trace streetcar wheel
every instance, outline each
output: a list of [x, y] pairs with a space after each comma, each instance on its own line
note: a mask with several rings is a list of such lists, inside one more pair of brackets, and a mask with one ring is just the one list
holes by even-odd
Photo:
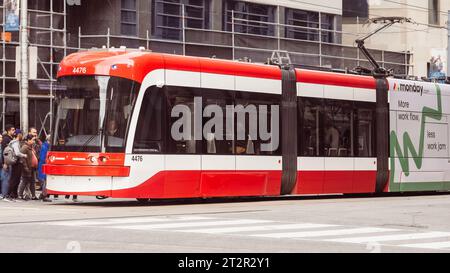
[[145, 204], [149, 202], [151, 200], [148, 198], [137, 198], [137, 201], [142, 204]]

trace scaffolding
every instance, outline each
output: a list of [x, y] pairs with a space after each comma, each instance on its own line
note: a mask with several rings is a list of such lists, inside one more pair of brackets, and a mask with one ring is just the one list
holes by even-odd
[[[53, 114], [53, 103], [56, 73], [58, 64], [68, 52], [68, 48], [66, 42], [66, 7], [65, 0], [50, 0], [46, 1], [28, 0], [28, 42], [30, 47], [35, 47], [37, 51], [37, 68], [37, 77], [29, 80], [29, 124], [36, 127], [40, 133], [47, 133], [52, 130], [52, 125], [51, 118]], [[1, 91], [0, 96], [2, 101], [1, 105], [1, 125], [3, 129], [9, 124], [17, 126], [20, 122], [20, 105], [19, 78], [17, 65], [16, 48], [20, 46], [20, 36], [19, 32], [11, 32], [11, 40], [6, 42], [5, 38], [1, 40], [1, 64], [0, 62]], [[5, 32], [6, 11], [5, 6], [8, 0], [3, 0], [0, 6], [2, 17], [1, 23], [2, 33]]]

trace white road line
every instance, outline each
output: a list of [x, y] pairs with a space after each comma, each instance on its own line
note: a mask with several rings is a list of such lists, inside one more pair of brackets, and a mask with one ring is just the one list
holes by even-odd
[[443, 249], [450, 248], [450, 241], [445, 241], [447, 242], [442, 242], [426, 243], [410, 244], [400, 245], [400, 247], [418, 248], [433, 249]]
[[254, 226], [232, 227], [219, 228], [205, 229], [195, 229], [179, 230], [184, 232], [205, 233], [217, 234], [222, 233], [245, 232], [250, 231], [265, 231], [278, 230], [301, 229], [326, 228], [327, 227], [336, 227], [339, 225], [313, 224], [306, 223], [302, 224], [291, 224], [269, 225]]
[[230, 225], [256, 224], [265, 223], [271, 222], [273, 221], [257, 220], [229, 220], [225, 221], [219, 221], [201, 222], [197, 222], [171, 223], [163, 224], [141, 225], [115, 226], [110, 226], [108, 227], [122, 229], [143, 230], [156, 229], [175, 228], [196, 227], [200, 227]]
[[51, 223], [52, 225], [73, 226], [102, 226], [109, 225], [142, 223], [165, 222], [174, 222], [187, 221], [206, 220], [210, 220], [215, 219], [209, 217], [183, 216], [173, 218], [167, 218], [145, 217], [134, 218], [112, 219], [106, 219], [101, 221], [99, 220], [93, 220], [67, 221], [61, 222]]
[[380, 236], [364, 237], [350, 238], [346, 238], [327, 240], [333, 242], [356, 243], [380, 242], [389, 241], [396, 241], [409, 240], [424, 239], [444, 237], [450, 237], [450, 233], [440, 232], [429, 232], [427, 233], [414, 233], [406, 234], [390, 235]]
[[285, 233], [280, 233], [258, 234], [250, 235], [253, 236], [260, 237], [277, 238], [303, 238], [333, 236], [346, 235], [357, 234], [372, 233], [383, 232], [398, 231], [394, 229], [375, 228], [367, 227], [369, 228], [364, 228], [342, 229], [327, 230], [317, 231], [293, 232]]
[[42, 209], [38, 208], [22, 207], [6, 207], [0, 206], [0, 209], [4, 210], [8, 209], [6, 210], [26, 210], [39, 211]]

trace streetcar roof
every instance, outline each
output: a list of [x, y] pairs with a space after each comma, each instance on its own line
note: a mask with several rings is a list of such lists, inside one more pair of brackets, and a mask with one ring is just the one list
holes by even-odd
[[[112, 49], [114, 50], [103, 49], [105, 50], [82, 51], [71, 54], [63, 59], [58, 70], [58, 77], [71, 76], [98, 75], [121, 77], [142, 83], [146, 75], [152, 71], [159, 69], [166, 69], [208, 73], [269, 79], [281, 80], [281, 71], [278, 66], [218, 59], [185, 56], [157, 53], [139, 50]], [[297, 82], [332, 85], [359, 88], [376, 89], [376, 82], [373, 77], [318, 71], [303, 69], [296, 69]]]

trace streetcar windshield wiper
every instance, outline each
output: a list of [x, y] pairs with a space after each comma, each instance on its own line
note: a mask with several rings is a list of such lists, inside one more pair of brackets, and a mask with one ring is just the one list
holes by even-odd
[[88, 138], [85, 143], [81, 146], [79, 151], [82, 152], [86, 151], [85, 150], [92, 141], [93, 139], [94, 141], [94, 138], [98, 137], [102, 138], [103, 130], [101, 129], [100, 128], [97, 135], [93, 135]]

